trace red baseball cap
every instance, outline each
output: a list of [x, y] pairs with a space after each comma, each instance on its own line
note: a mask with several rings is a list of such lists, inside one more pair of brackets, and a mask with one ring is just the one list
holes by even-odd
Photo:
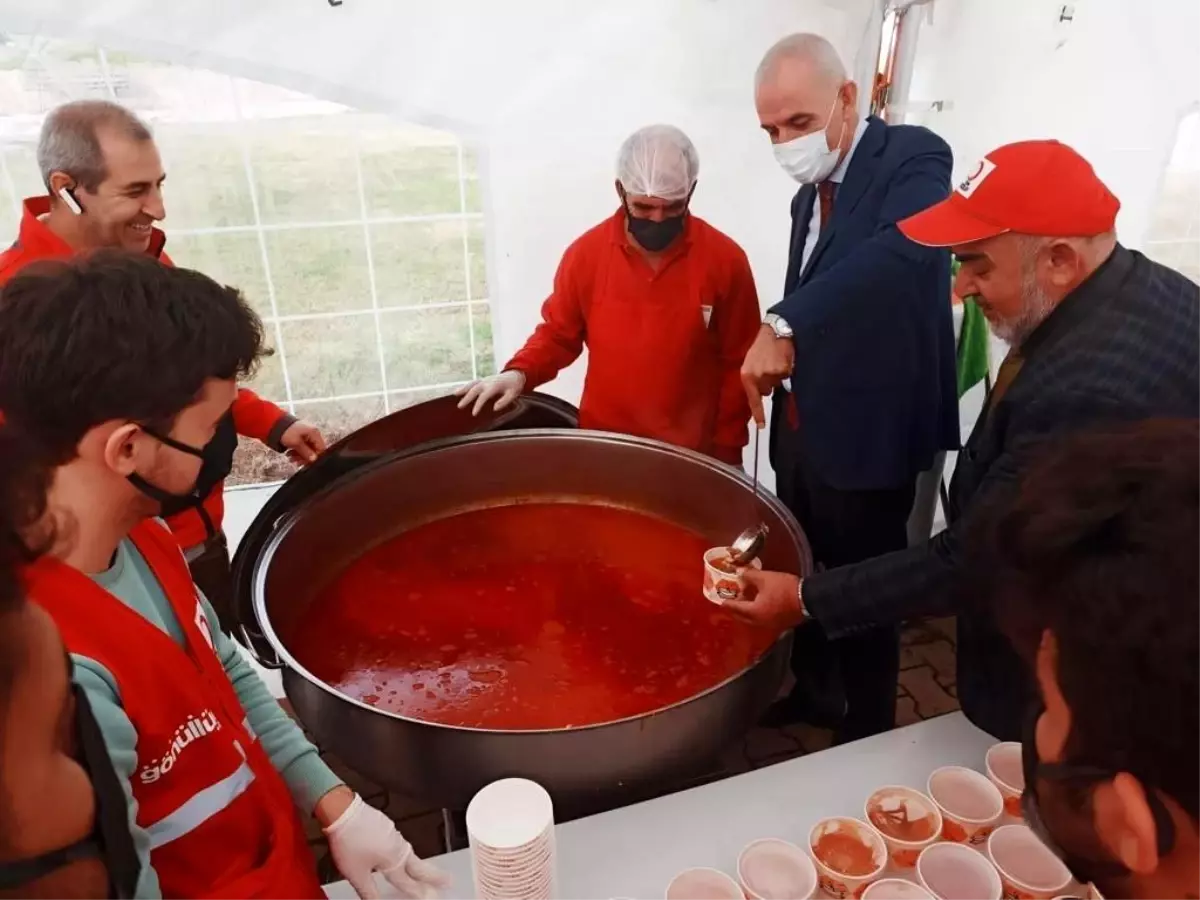
[[1069, 146], [1053, 140], [1015, 142], [992, 151], [955, 185], [949, 198], [898, 223], [899, 230], [912, 241], [927, 246], [945, 247], [978, 241], [1009, 232], [1048, 237], [1088, 237], [1112, 231], [1121, 202], [1097, 176], [1090, 163]]

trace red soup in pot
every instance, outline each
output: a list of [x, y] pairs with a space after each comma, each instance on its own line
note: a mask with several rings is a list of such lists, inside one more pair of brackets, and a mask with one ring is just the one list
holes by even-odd
[[702, 597], [703, 555], [711, 542], [670, 523], [629, 510], [578, 503], [530, 503], [470, 511], [417, 527], [370, 550], [341, 573], [311, 605], [288, 638], [296, 659], [317, 677], [351, 697], [391, 712], [436, 723], [494, 729], [551, 729], [603, 723], [664, 708], [716, 685], [756, 661], [776, 639], [773, 633], [743, 625]]

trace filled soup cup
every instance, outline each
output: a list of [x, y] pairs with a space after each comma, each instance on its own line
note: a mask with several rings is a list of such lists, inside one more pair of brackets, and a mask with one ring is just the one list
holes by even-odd
[[[722, 605], [728, 601], [741, 599], [745, 587], [742, 575], [749, 566], [736, 566], [731, 562], [732, 552], [727, 546], [709, 549], [704, 555], [704, 568], [703, 595], [712, 603]], [[761, 569], [761, 562], [757, 558], [750, 563], [752, 567]]]
[[[931, 798], [919, 791], [905, 786], [890, 785], [879, 788], [868, 797], [864, 805], [864, 816], [868, 825], [880, 835], [888, 849], [891, 862], [899, 868], [908, 869], [915, 867], [918, 856], [923, 849], [940, 839], [943, 826], [942, 814]], [[904, 829], [893, 826], [888, 821], [896, 817], [883, 814], [901, 812], [909, 822], [924, 820], [929, 822], [928, 834], [924, 836], [915, 835], [901, 836]]]
[[[831, 897], [841, 900], [859, 897], [869, 884], [881, 877], [888, 862], [888, 851], [881, 837], [863, 821], [848, 817], [832, 817], [818, 821], [809, 834], [809, 851], [817, 868], [821, 890]], [[859, 846], [848, 847], [864, 863], [849, 872], [838, 858], [839, 852], [844, 848], [830, 844], [846, 845], [848, 841]]]

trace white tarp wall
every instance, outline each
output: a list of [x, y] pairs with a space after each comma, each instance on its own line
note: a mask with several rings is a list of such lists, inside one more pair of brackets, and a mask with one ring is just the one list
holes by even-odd
[[[1072, 145], [1093, 162], [1099, 173], [1123, 202], [1117, 228], [1123, 243], [1140, 248], [1181, 118], [1200, 104], [1200, 4], [1193, 0], [1159, 0], [1137, 3], [1126, 0], [1002, 0], [935, 0], [920, 27], [910, 102], [944, 101], [950, 107], [943, 112], [909, 116], [942, 134], [954, 148], [958, 173], [991, 148], [1014, 140], [1054, 137]], [[1059, 21], [1065, 4], [1071, 21]]]

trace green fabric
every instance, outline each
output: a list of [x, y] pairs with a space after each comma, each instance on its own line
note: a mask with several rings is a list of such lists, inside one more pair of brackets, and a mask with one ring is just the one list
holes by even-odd
[[[959, 399], [972, 388], [988, 376], [990, 363], [988, 322], [972, 296], [962, 301], [963, 316], [957, 344], [957, 390]], [[951, 281], [953, 286], [961, 264], [955, 257], [951, 260]]]
[[[215, 651], [231, 681], [252, 728], [272, 762], [283, 777], [303, 815], [310, 815], [318, 798], [343, 782], [321, 759], [316, 749], [274, 698], [232, 640], [218, 628], [214, 630]], [[161, 898], [157, 875], [149, 861], [149, 838], [146, 831], [135, 823], [137, 810], [129, 785], [137, 770], [136, 733], [123, 708], [115, 680], [109, 671], [94, 659], [74, 654], [75, 680], [86, 693], [120, 781], [126, 789], [132, 835], [143, 867], [135, 895], [140, 898]], [[120, 544], [110, 569], [92, 576], [93, 580], [179, 644], [183, 643], [183, 631], [160, 585], [139, 551], [127, 540]], [[219, 621], [206, 600], [201, 600], [209, 623]]]
[[987, 321], [979, 307], [972, 298], [965, 298], [963, 302], [963, 318], [957, 348], [957, 388], [959, 398], [976, 385], [985, 379], [989, 371], [989, 331]]

